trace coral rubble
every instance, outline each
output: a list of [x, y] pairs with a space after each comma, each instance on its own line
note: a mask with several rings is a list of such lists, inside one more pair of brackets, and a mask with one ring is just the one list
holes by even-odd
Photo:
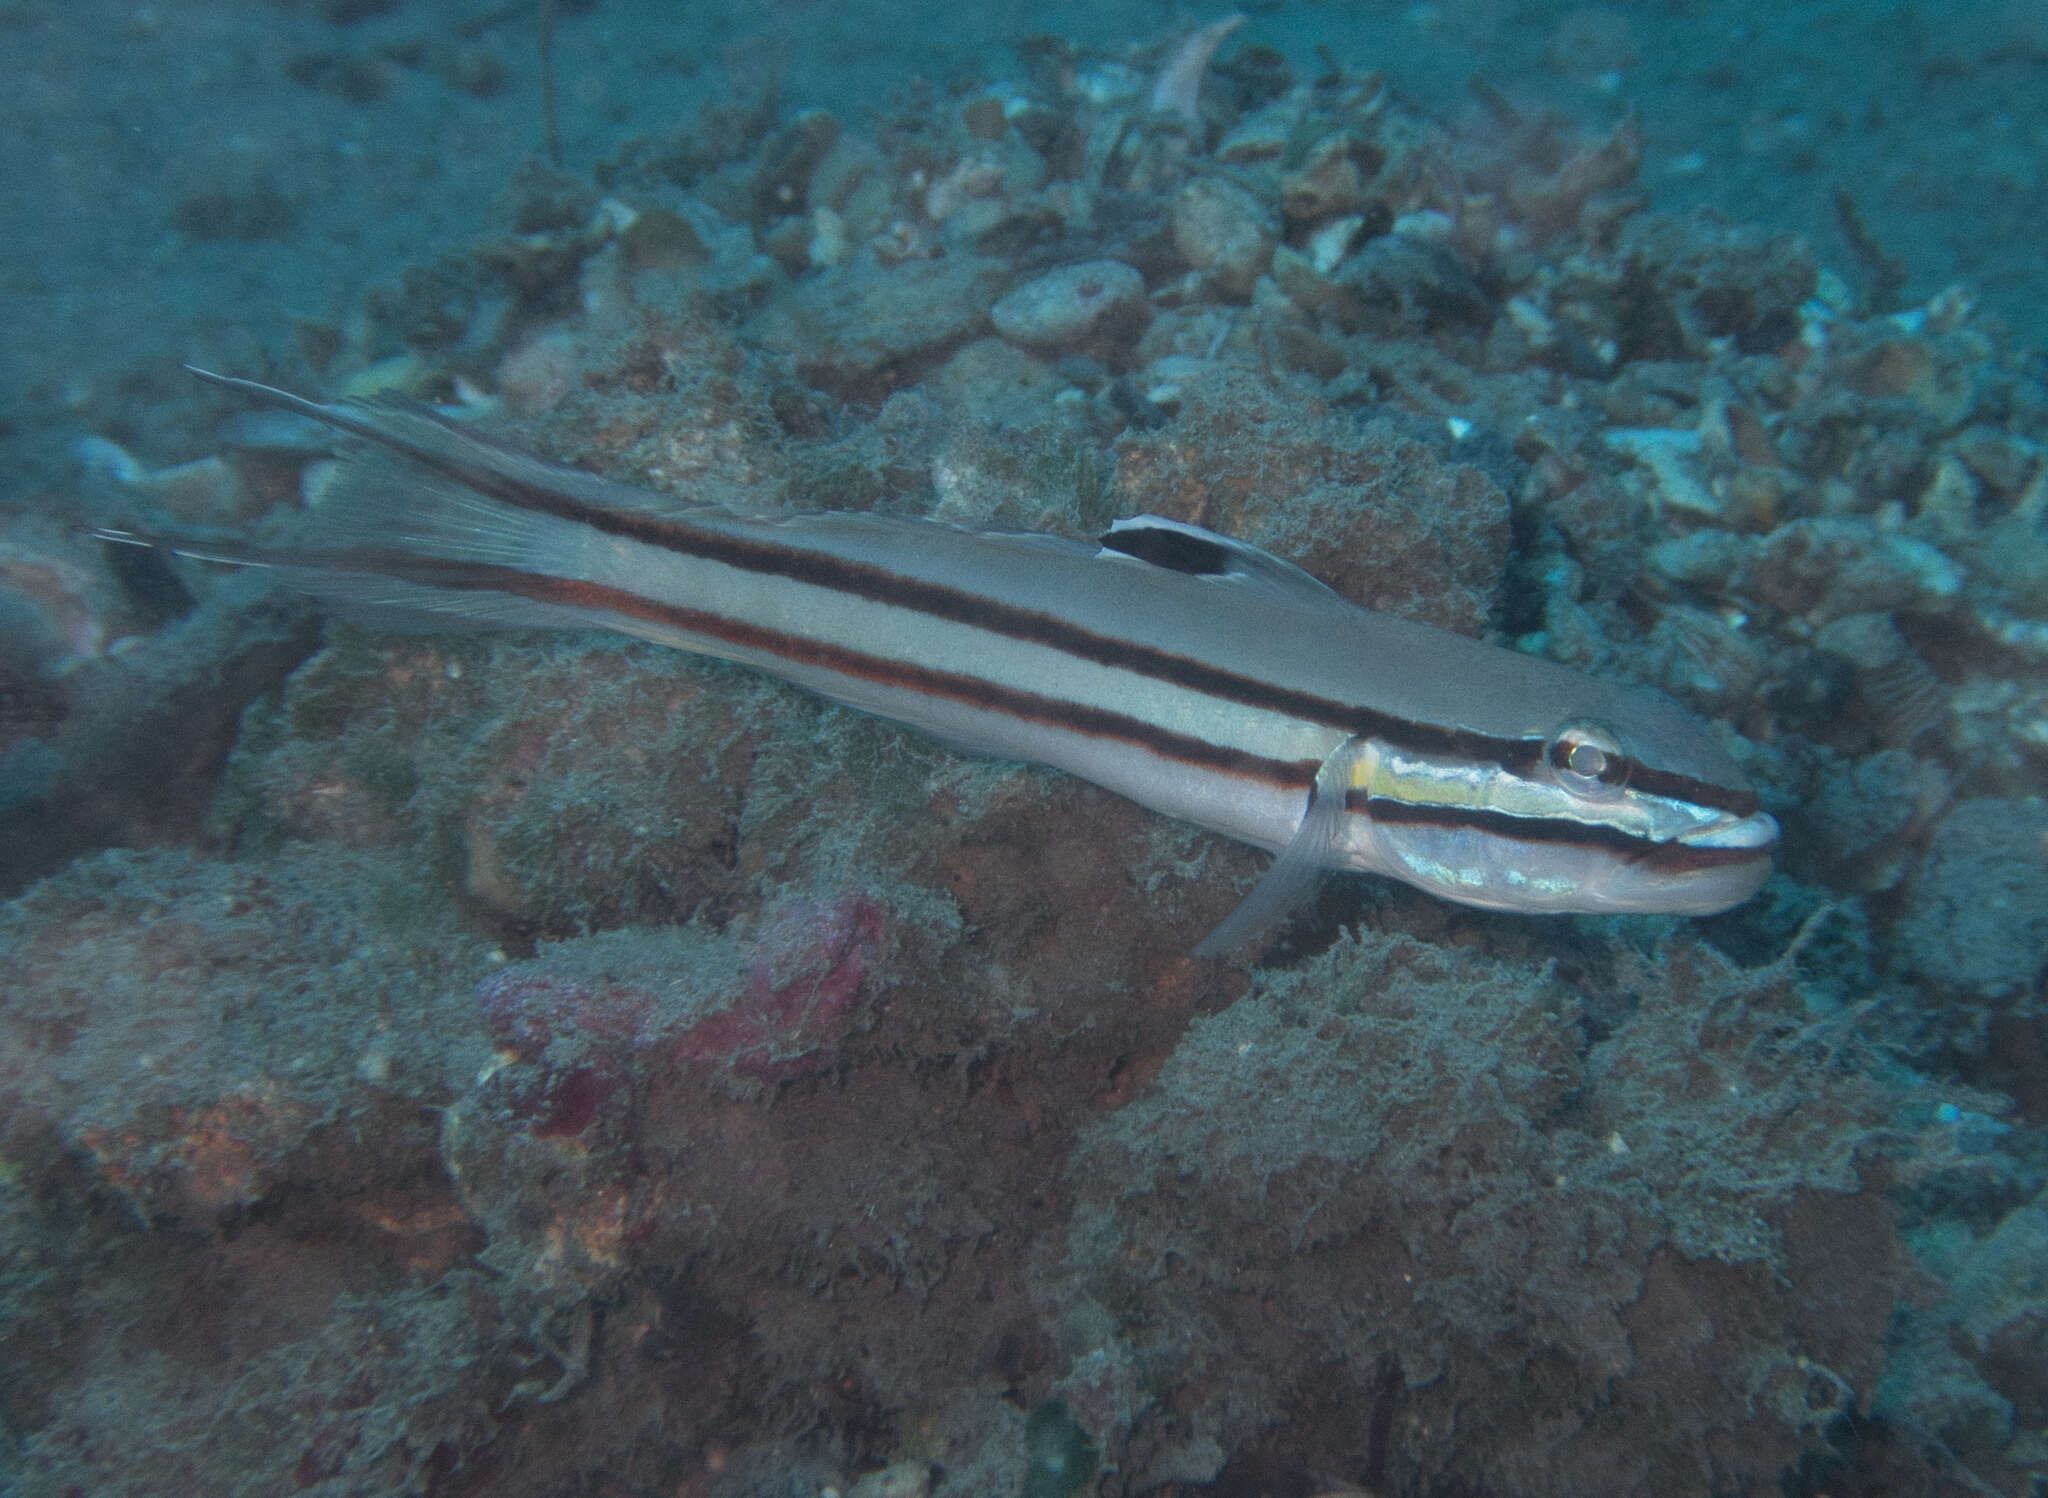
[[[1260, 860], [1050, 772], [974, 762], [726, 667], [592, 635], [397, 634], [337, 619], [198, 560], [131, 562], [10, 509], [0, 595], [0, 1313], [6, 1481], [23, 1493], [530, 1494], [591, 1491], [930, 1498], [1099, 1491], [1466, 1493], [1931, 1491], [2039, 1482], [2048, 1441], [2040, 1290], [2048, 736], [2048, 385], [1963, 292], [1880, 313], [1795, 237], [1650, 205], [1635, 122], [1587, 136], [1484, 96], [1485, 127], [1427, 118], [1371, 72], [1294, 73], [1232, 18], [1115, 58], [1038, 37], [1015, 69], [860, 122], [777, 107], [758, 76], [675, 135], [629, 142], [589, 178], [535, 167], [511, 187], [501, 227], [372, 291], [343, 327], [303, 331], [277, 377], [307, 390], [424, 398], [513, 441], [691, 503], [887, 511], [1083, 535], [1139, 510], [1205, 525], [1286, 555], [1362, 603], [1661, 688], [1717, 722], [1788, 828], [1785, 868], [1752, 905], [1706, 922], [1519, 921], [1345, 880], [1253, 965], [1188, 957]], [[323, 497], [326, 439], [289, 424], [238, 423], [222, 458], [150, 470], [107, 442], [86, 450], [94, 523], [222, 523], [280, 536]], [[189, 232], [291, 234], [279, 213], [205, 199]], [[397, 64], [328, 59], [308, 86], [369, 91]], [[1588, 48], [1627, 56], [1627, 31], [1584, 13]]]

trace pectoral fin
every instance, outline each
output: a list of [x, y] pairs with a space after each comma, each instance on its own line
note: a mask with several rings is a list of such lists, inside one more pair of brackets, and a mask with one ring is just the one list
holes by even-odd
[[1313, 891], [1323, 871], [1332, 865], [1332, 853], [1345, 810], [1346, 794], [1353, 769], [1368, 743], [1363, 737], [1354, 737], [1339, 745], [1322, 763], [1310, 788], [1305, 815], [1291, 840], [1251, 891], [1194, 949], [1195, 957], [1217, 957], [1272, 933]]

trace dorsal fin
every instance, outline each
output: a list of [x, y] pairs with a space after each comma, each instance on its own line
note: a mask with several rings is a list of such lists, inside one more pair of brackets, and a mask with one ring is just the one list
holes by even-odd
[[1325, 603], [1341, 598], [1332, 589], [1301, 569], [1251, 545], [1197, 526], [1150, 515], [1142, 515], [1115, 521], [1099, 539], [1103, 555], [1127, 558], [1181, 574], [1215, 579], [1236, 586], [1254, 588], [1279, 601], [1300, 605]]

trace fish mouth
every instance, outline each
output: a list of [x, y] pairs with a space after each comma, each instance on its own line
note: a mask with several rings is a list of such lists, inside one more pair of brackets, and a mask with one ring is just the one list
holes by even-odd
[[1679, 845], [1690, 849], [1738, 851], [1753, 854], [1766, 853], [1775, 848], [1781, 836], [1780, 825], [1772, 815], [1758, 812], [1745, 815], [1729, 814], [1712, 823], [1681, 835], [1677, 840]]
[[1692, 915], [1714, 914], [1739, 904], [1751, 897], [1770, 875], [1781, 831], [1776, 819], [1765, 813], [1730, 814], [1690, 831], [1624, 864], [1624, 880], [1634, 886], [1628, 897], [1613, 900], [1614, 908]]
[[1691, 865], [1685, 880], [1690, 884], [1691, 913], [1705, 915], [1729, 909], [1750, 899], [1770, 876], [1781, 833], [1776, 818], [1761, 812], [1744, 815], [1732, 814], [1681, 838], [1672, 850], [1679, 860]]

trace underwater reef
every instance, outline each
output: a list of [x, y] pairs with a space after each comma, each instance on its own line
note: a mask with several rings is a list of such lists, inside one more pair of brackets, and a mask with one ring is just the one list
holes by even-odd
[[[999, 76], [921, 90], [864, 120], [787, 108], [738, 62], [723, 104], [578, 172], [531, 161], [466, 249], [391, 270], [344, 323], [302, 327], [255, 377], [308, 394], [429, 400], [488, 436], [686, 501], [754, 511], [851, 509], [1084, 536], [1137, 512], [1199, 524], [1274, 551], [1365, 605], [1660, 689], [1716, 724], [1786, 831], [1780, 870], [1750, 904], [1704, 920], [1489, 915], [1380, 880], [1335, 878], [1263, 954], [1209, 962], [1189, 955], [1267, 860], [1052, 771], [972, 759], [743, 671], [600, 633], [404, 633], [322, 614], [257, 572], [104, 543], [40, 507], [9, 508], [0, 542], [0, 1481], [19, 1494], [691, 1494], [694, 1498], [1435, 1495], [2038, 1493], [2048, 1481], [2048, 802], [2048, 368], [1959, 287], [1901, 308], [1869, 265], [1831, 268], [1797, 235], [1655, 206], [1635, 123], [1590, 132], [1486, 94], [1485, 129], [1428, 116], [1372, 71], [1298, 68], [1227, 18], [1109, 54], [1040, 36]], [[329, 434], [219, 399], [191, 457], [85, 440], [76, 505], [91, 524], [288, 538], [332, 478]], [[360, 57], [313, 80], [343, 90], [413, 61]], [[231, 238], [262, 205], [194, 207]]]

